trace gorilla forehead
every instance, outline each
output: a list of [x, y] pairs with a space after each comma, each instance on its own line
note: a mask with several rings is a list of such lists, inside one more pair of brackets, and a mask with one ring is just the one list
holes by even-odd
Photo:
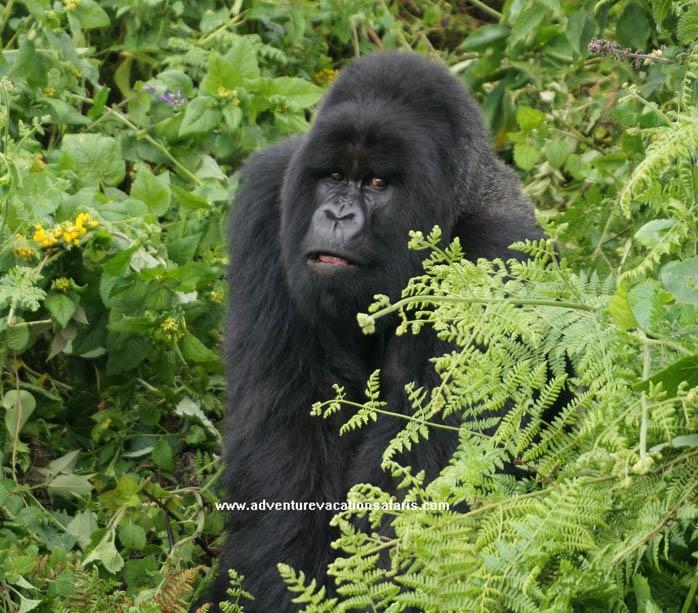
[[452, 144], [452, 137], [446, 133], [440, 138], [436, 129], [419, 122], [413, 111], [389, 101], [378, 99], [364, 101], [360, 106], [354, 101], [346, 101], [331, 107], [324, 107], [307, 138], [305, 149], [307, 167], [322, 172], [332, 166], [341, 169], [348, 174], [358, 174], [369, 171], [386, 174], [406, 174], [418, 172], [419, 161], [444, 157]]

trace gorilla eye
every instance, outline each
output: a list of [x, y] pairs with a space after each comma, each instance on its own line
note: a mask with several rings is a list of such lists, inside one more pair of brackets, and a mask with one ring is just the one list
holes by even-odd
[[331, 180], [336, 182], [340, 182], [344, 180], [344, 176], [342, 172], [336, 171], [337, 172], [332, 172], [329, 176]]
[[370, 187], [376, 189], [382, 189], [387, 186], [387, 182], [385, 179], [378, 177], [371, 177], [367, 182]]

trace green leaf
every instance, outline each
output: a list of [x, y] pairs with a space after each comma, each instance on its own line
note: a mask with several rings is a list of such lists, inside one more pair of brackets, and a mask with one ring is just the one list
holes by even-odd
[[635, 390], [648, 390], [650, 383], [655, 384], [662, 383], [664, 389], [670, 397], [676, 396], [679, 384], [685, 381], [689, 389], [698, 386], [698, 355], [692, 355], [681, 359], [657, 373], [648, 379], [634, 386]]
[[6, 410], [5, 413], [5, 424], [8, 432], [13, 437], [22, 430], [23, 427], [36, 408], [36, 401], [33, 395], [28, 391], [11, 389], [5, 393], [2, 400], [2, 404]]
[[64, 294], [56, 292], [50, 292], [44, 303], [51, 316], [52, 320], [64, 329], [75, 312], [77, 305], [74, 301]]
[[564, 141], [553, 141], [546, 143], [544, 151], [546, 159], [553, 168], [558, 169], [562, 167], [566, 160], [569, 153], [569, 149], [568, 144]]
[[141, 526], [131, 523], [120, 526], [118, 534], [121, 545], [130, 549], [139, 551], [144, 549], [146, 545], [146, 531]]
[[42, 100], [49, 108], [49, 112], [53, 121], [56, 123], [71, 125], [83, 125], [88, 124], [90, 120], [79, 112], [71, 105], [57, 98], [43, 98]]
[[240, 125], [243, 115], [242, 110], [237, 106], [231, 104], [224, 107], [222, 111], [224, 121], [226, 126], [230, 132], [235, 132]]
[[99, 6], [95, 0], [80, 0], [76, 4], [75, 8], [70, 13], [76, 16], [82, 28], [86, 30], [106, 27], [110, 25], [109, 15]]
[[497, 43], [506, 39], [509, 35], [510, 31], [506, 26], [490, 24], [477, 28], [475, 31], [468, 35], [458, 48], [461, 51], [478, 51], [492, 48]]
[[21, 351], [27, 347], [31, 338], [29, 328], [26, 324], [25, 320], [21, 317], [17, 316], [13, 324], [7, 327], [6, 338], [7, 347], [17, 351]]
[[629, 47], [633, 49], [640, 50], [645, 49], [652, 30], [652, 23], [649, 15], [643, 4], [636, 2], [628, 2], [625, 7], [617, 22], [616, 31], [616, 41], [623, 47]]
[[527, 143], [517, 143], [514, 147], [514, 160], [517, 166], [523, 170], [527, 171], [533, 169], [540, 160], [541, 158], [541, 153], [539, 149]]
[[89, 481], [91, 475], [63, 474], [59, 474], [46, 484], [49, 495], [54, 496], [58, 496], [64, 498], [68, 498], [73, 496], [78, 497], [84, 497], [89, 495], [93, 489], [93, 485]]
[[669, 291], [679, 303], [688, 304], [698, 306], [698, 255], [683, 261], [676, 261], [670, 262], [663, 267], [660, 274], [663, 283]]
[[82, 185], [102, 184], [112, 186], [119, 184], [125, 178], [125, 164], [117, 141], [112, 137], [95, 134], [69, 134], [63, 137], [62, 150], [70, 156], [74, 164]]
[[654, 248], [662, 241], [667, 231], [677, 223], [675, 219], [654, 219], [641, 227], [634, 235], [635, 240], [647, 248]]
[[242, 38], [223, 56], [214, 52], [209, 57], [208, 71], [201, 84], [201, 89], [212, 96], [224, 96], [241, 86], [260, 77], [260, 72], [254, 47], [247, 39]]
[[171, 447], [165, 438], [160, 438], [153, 449], [152, 454], [153, 462], [162, 469], [168, 471], [172, 471], [175, 466], [174, 459]]
[[686, 45], [693, 45], [698, 39], [698, 5], [694, 4], [687, 4], [688, 8], [680, 17], [677, 29], [677, 34], [680, 42]]
[[209, 133], [220, 124], [222, 117], [221, 111], [218, 107], [217, 101], [207, 96], [198, 96], [191, 101], [187, 106], [179, 130], [179, 136], [184, 136], [203, 133]]
[[529, 131], [542, 126], [545, 121], [545, 114], [539, 110], [531, 107], [522, 106], [517, 109], [516, 114], [516, 120], [522, 131]]
[[92, 511], [87, 510], [78, 512], [66, 527], [66, 531], [77, 539], [79, 545], [83, 550], [89, 546], [93, 534], [98, 528], [98, 524], [96, 516]]
[[322, 89], [310, 82], [299, 78], [289, 77], [280, 77], [278, 78], [265, 80], [264, 95], [275, 96], [281, 96], [290, 110], [303, 110], [315, 104], [322, 97]]
[[542, 2], [534, 1], [529, 3], [520, 12], [512, 24], [511, 34], [508, 42], [512, 54], [516, 57], [523, 47], [531, 43], [537, 33], [538, 29], [550, 11]]
[[109, 530], [105, 534], [99, 544], [83, 559], [83, 566], [93, 562], [101, 562], [105, 569], [111, 573], [116, 573], [123, 567], [124, 561], [115, 546], [114, 541], [114, 535], [113, 531]]
[[169, 172], [165, 171], [156, 177], [145, 165], [139, 166], [137, 174], [131, 190], [131, 197], [141, 200], [147, 205], [150, 212], [157, 217], [164, 215], [169, 209], [171, 202], [170, 177]]
[[195, 336], [187, 332], [181, 340], [180, 343], [180, 347], [183, 357], [187, 360], [199, 363], [204, 362], [214, 362], [218, 360], [218, 355], [207, 347]]

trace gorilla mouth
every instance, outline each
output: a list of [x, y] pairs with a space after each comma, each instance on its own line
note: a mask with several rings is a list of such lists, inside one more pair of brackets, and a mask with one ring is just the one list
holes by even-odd
[[337, 266], [346, 267], [354, 265], [349, 259], [335, 254], [327, 253], [312, 253], [308, 258], [308, 263], [325, 266]]

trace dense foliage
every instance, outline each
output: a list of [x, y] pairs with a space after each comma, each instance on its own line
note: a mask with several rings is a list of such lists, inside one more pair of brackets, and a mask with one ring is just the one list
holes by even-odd
[[[218, 349], [225, 298], [225, 219], [241, 160], [263, 144], [304, 129], [323, 88], [347, 58], [381, 48], [408, 48], [441, 55], [481, 101], [502, 154], [518, 165], [559, 253], [547, 242], [520, 246], [533, 257], [529, 263], [464, 262], [457, 244], [438, 249], [438, 233], [411, 236], [412, 247], [425, 250], [425, 275], [412, 281], [402, 300], [392, 305], [382, 298], [358, 320], [368, 333], [376, 318], [398, 311], [406, 334], [430, 324], [457, 347], [434, 362], [444, 381], [434, 392], [410, 389], [416, 414], [384, 454], [384, 466], [404, 484], [407, 500], [467, 503], [466, 511], [371, 511], [370, 524], [392, 518], [394, 539], [358, 531], [350, 510], [335, 517], [345, 555], [330, 569], [341, 584], [337, 600], [325, 601], [311, 580], [282, 565], [281, 573], [310, 611], [364, 607], [395, 610], [410, 604], [428, 610], [690, 610], [698, 605], [698, 235], [696, 188], [698, 184], [698, 2], [514, 0], [503, 3], [412, 1], [219, 2], [81, 0], [0, 2], [0, 350], [3, 427], [0, 431], [0, 609], [27, 611], [174, 611], [205, 573], [224, 517], [212, 509], [219, 462], [219, 422], [224, 393]], [[456, 411], [467, 416], [454, 462], [431, 484], [394, 461], [400, 449], [420, 442], [442, 415]], [[375, 376], [367, 385], [368, 404], [356, 410], [335, 399], [318, 399], [315, 413], [346, 412], [349, 428], [386, 418]], [[509, 400], [514, 402], [510, 415], [491, 436], [488, 412]], [[387, 499], [381, 491], [363, 484], [349, 494], [354, 501]], [[551, 422], [545, 412], [562, 392], [566, 407]], [[504, 464], [518, 466], [521, 480], [497, 473]], [[377, 562], [389, 550], [394, 567], [386, 573]]]

